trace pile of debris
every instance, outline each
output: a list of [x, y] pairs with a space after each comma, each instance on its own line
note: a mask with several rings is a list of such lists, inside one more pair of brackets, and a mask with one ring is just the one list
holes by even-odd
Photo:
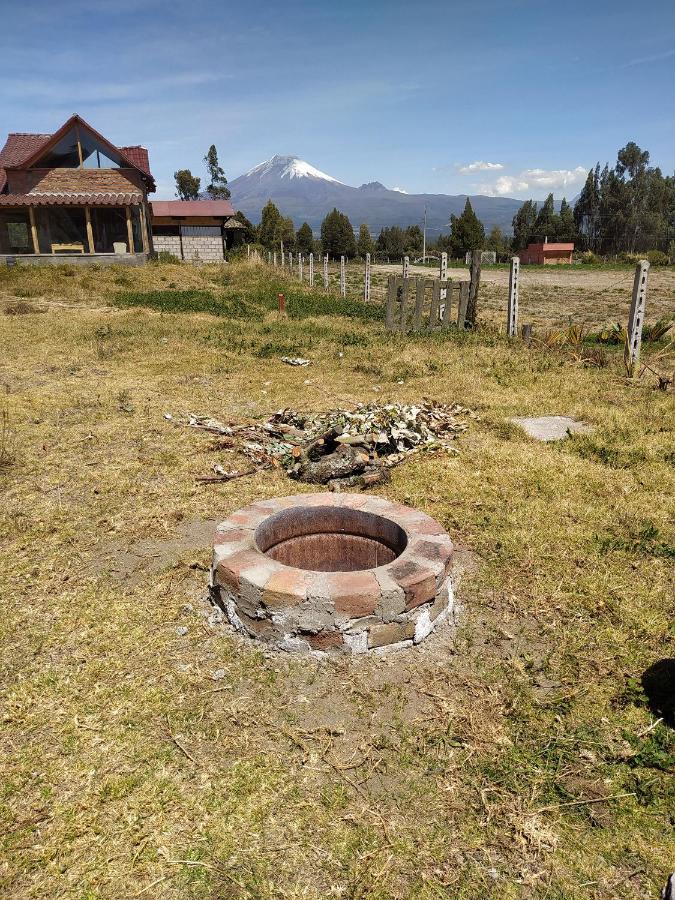
[[292, 409], [280, 410], [261, 424], [227, 425], [208, 417], [190, 415], [187, 422], [177, 423], [221, 435], [220, 448], [236, 450], [251, 460], [256, 467], [247, 471], [226, 472], [220, 467], [214, 467], [215, 475], [199, 479], [211, 482], [228, 480], [273, 467], [283, 467], [291, 478], [313, 484], [327, 484], [335, 488], [372, 485], [389, 479], [389, 469], [412, 454], [422, 451], [459, 452], [452, 442], [468, 428], [469, 420], [478, 418], [471, 410], [457, 404], [449, 405], [426, 401], [418, 405], [388, 404], [359, 405], [353, 410], [338, 409], [316, 414], [302, 414]]

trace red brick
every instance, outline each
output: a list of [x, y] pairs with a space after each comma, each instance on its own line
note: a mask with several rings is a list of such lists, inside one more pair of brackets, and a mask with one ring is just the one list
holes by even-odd
[[260, 563], [261, 555], [258, 551], [252, 550], [244, 550], [233, 555], [218, 563], [216, 570], [216, 583], [220, 585], [229, 587], [234, 591], [238, 591], [240, 586], [240, 576], [243, 571]]
[[282, 567], [274, 574], [270, 578], [265, 584], [262, 597], [262, 601], [265, 606], [273, 609], [297, 606], [305, 600], [307, 596], [308, 587], [314, 575], [310, 573], [288, 567]]
[[436, 593], [436, 576], [434, 572], [413, 560], [410, 559], [393, 564], [388, 571], [396, 582], [403, 588], [406, 598], [406, 610], [410, 610], [422, 604], [430, 601]]
[[313, 649], [318, 650], [325, 650], [330, 648], [341, 647], [343, 644], [343, 638], [341, 633], [336, 631], [323, 631], [316, 634], [302, 634], [302, 638], [308, 642]]
[[333, 600], [336, 612], [346, 614], [351, 617], [359, 617], [373, 614], [380, 596], [380, 588], [377, 580], [372, 572], [364, 571], [348, 572], [330, 573], [326, 578], [328, 585], [330, 596]]

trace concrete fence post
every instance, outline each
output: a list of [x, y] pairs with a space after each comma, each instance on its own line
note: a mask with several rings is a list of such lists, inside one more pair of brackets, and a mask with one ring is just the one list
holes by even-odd
[[247, 259], [250, 259], [250, 246], [251, 245], [247, 244]]
[[277, 265], [277, 253], [278, 252], [274, 251], [273, 256], [273, 265], [276, 269]]
[[314, 256], [313, 252], [309, 254], [309, 284], [312, 288], [314, 284]]
[[345, 257], [343, 254], [340, 259], [340, 292], [342, 297], [346, 297], [346, 282], [345, 261]]
[[329, 286], [328, 261], [328, 254], [325, 254], [323, 260], [323, 279], [324, 289], [328, 290]]
[[635, 374], [639, 361], [646, 303], [648, 275], [650, 265], [648, 261], [643, 259], [639, 261], [636, 267], [633, 287], [633, 291], [628, 323], [626, 354], [626, 367], [631, 378]]
[[272, 263], [272, 252], [270, 251], [268, 251], [268, 265], [271, 265]]
[[507, 337], [516, 337], [518, 333], [518, 305], [519, 283], [519, 269], [520, 261], [518, 256], [511, 258], [509, 282], [509, 289], [507, 313]]
[[403, 278], [406, 279], [409, 277], [409, 272], [410, 264], [408, 256], [404, 256], [403, 261]]
[[[447, 252], [443, 252], [441, 255], [440, 264], [440, 271], [439, 275], [441, 282], [447, 282], [447, 266], [448, 268], [447, 259]], [[442, 304], [446, 299], [447, 293], [445, 287], [441, 287], [440, 300]]]
[[371, 253], [366, 253], [365, 263], [364, 284], [364, 301], [370, 301], [371, 291]]
[[300, 252], [298, 255], [298, 276], [300, 281], [303, 282], [303, 257]]

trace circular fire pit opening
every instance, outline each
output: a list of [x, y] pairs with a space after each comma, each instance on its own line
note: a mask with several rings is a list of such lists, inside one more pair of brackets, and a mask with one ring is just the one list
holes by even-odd
[[411, 646], [425, 638], [452, 613], [453, 597], [450, 576], [453, 544], [439, 523], [419, 511], [376, 497], [345, 494], [309, 494], [258, 502], [235, 513], [217, 527], [211, 575], [214, 600], [224, 609], [231, 623], [240, 631], [277, 649], [308, 652], [331, 651], [358, 653], [382, 648]]
[[288, 566], [306, 570], [323, 572], [356, 571], [375, 568], [388, 564], [401, 555], [407, 544], [406, 532], [392, 520], [370, 513], [344, 506], [324, 507], [299, 506], [282, 511], [269, 517], [256, 529], [255, 538], [258, 548], [270, 558]]

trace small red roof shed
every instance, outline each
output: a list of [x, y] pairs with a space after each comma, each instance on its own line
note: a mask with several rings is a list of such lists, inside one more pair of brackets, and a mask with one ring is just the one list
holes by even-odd
[[574, 243], [563, 243], [546, 242], [542, 243], [530, 243], [527, 248], [520, 253], [520, 261], [524, 264], [571, 264], [574, 247]]

